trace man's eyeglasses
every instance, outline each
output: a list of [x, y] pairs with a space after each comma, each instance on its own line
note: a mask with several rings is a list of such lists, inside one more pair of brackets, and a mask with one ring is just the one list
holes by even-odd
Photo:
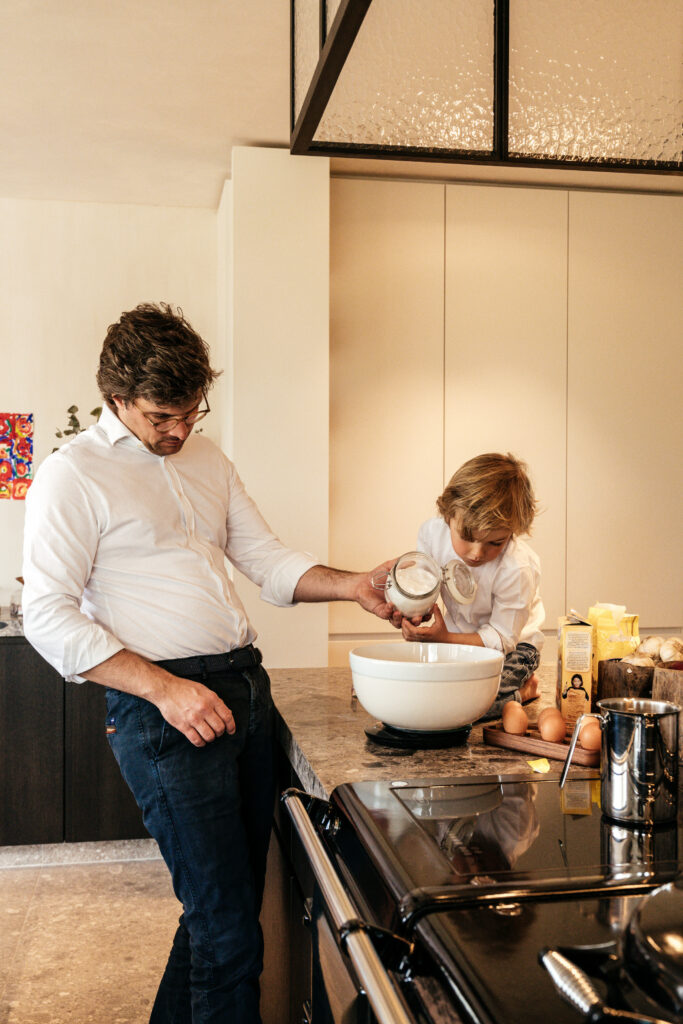
[[[163, 416], [163, 414], [147, 413], [140, 409], [136, 402], [132, 402], [138, 410], [151, 425], [159, 432], [164, 433], [169, 432], [182, 422], [190, 426], [192, 426], [202, 419], [211, 411], [208, 402], [204, 396], [206, 408], [199, 409], [184, 416]], [[161, 417], [156, 419], [151, 418], [152, 416]]]

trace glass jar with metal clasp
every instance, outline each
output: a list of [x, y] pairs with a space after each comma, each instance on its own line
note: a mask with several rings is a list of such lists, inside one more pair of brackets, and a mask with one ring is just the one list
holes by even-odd
[[384, 590], [386, 600], [405, 616], [412, 618], [426, 614], [434, 605], [444, 584], [452, 597], [460, 604], [467, 605], [473, 602], [476, 594], [477, 583], [469, 569], [464, 563], [454, 559], [442, 568], [429, 554], [418, 551], [411, 551], [400, 556], [390, 570], [376, 573], [372, 578], [373, 587]]

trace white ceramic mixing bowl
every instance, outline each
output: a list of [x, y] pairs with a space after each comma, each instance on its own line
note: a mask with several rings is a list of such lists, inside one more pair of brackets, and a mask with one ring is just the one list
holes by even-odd
[[488, 710], [497, 694], [504, 659], [502, 654], [490, 649], [467, 645], [411, 642], [405, 641], [393, 643], [378, 643], [359, 646], [349, 653], [354, 689], [361, 704], [370, 715], [395, 728], [422, 731], [450, 730], [471, 724]]

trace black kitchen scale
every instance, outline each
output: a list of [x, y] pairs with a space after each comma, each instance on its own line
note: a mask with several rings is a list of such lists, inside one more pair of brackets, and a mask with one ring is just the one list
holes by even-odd
[[394, 727], [382, 722], [376, 722], [374, 726], [365, 729], [366, 736], [373, 742], [379, 745], [408, 750], [423, 749], [446, 749], [464, 745], [469, 737], [472, 726], [468, 725], [449, 730], [411, 730]]

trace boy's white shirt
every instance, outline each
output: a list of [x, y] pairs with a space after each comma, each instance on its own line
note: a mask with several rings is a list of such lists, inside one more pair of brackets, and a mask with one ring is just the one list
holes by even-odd
[[[486, 647], [501, 651], [507, 656], [520, 641], [531, 644], [540, 651], [544, 640], [542, 630], [545, 614], [539, 591], [540, 579], [540, 559], [527, 543], [519, 538], [512, 537], [499, 555], [492, 561], [480, 566], [467, 566], [477, 583], [477, 591], [473, 604], [459, 605], [443, 585], [441, 595], [444, 605], [444, 618], [450, 632], [477, 633]], [[443, 567], [453, 560], [465, 563], [454, 551], [449, 527], [442, 518], [434, 517], [421, 525], [418, 536], [417, 549], [430, 555]]]

